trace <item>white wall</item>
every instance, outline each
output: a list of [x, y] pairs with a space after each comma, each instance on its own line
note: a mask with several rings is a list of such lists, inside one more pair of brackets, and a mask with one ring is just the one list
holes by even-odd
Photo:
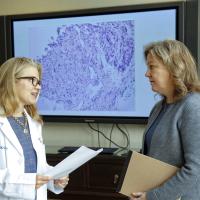
[[182, 1], [180, 0], [0, 0], [0, 15], [18, 14], [27, 13], [33, 13], [44, 12], [57, 11], [72, 10], [90, 8], [106, 7], [124, 5], [131, 5], [147, 3], [163, 2], [167, 2]]
[[[62, 123], [45, 123], [44, 128], [43, 136], [46, 144], [49, 145], [54, 146], [52, 145], [58, 146], [56, 145], [62, 146], [66, 145], [71, 146], [75, 145], [74, 146], [83, 144], [89, 146], [98, 146], [98, 136], [96, 132], [91, 130], [87, 125], [88, 124], [82, 124]], [[141, 147], [142, 138], [142, 134], [144, 130], [144, 125], [121, 125], [120, 127], [129, 132], [130, 138], [131, 148], [138, 149], [142, 148]], [[113, 131], [112, 138], [115, 142], [121, 145], [125, 145], [125, 141], [126, 141], [124, 137], [115, 127]], [[100, 124], [100, 130], [105, 133], [108, 138], [111, 128], [112, 124]], [[105, 147], [109, 146], [109, 142], [102, 137], [100, 139], [100, 144]]]
[[[105, 7], [123, 5], [128, 5], [148, 3], [163, 2], [172, 2], [175, 0], [111, 0], [50, 0], [0, 0], [0, 15], [18, 14], [27, 13], [32, 13], [69, 10], [90, 8], [99, 7]], [[90, 130], [86, 124], [59, 123], [45, 123], [43, 130], [43, 134], [45, 142], [48, 145], [57, 146], [72, 145], [80, 145], [82, 144], [90, 146], [98, 146], [97, 135], [95, 132]], [[131, 147], [137, 149], [141, 147], [142, 137], [145, 126], [143, 125], [126, 125], [121, 128], [126, 128], [129, 133], [130, 137]], [[125, 139], [115, 127], [113, 134], [113, 140], [119, 144], [124, 145]], [[100, 124], [100, 128], [109, 138], [109, 133], [111, 129], [111, 124]], [[101, 146], [108, 146], [109, 144], [105, 139], [101, 137]]]

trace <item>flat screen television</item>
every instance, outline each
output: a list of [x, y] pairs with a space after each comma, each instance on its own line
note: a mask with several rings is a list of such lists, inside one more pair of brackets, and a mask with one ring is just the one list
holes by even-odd
[[166, 39], [176, 39], [183, 40], [183, 3], [178, 2], [176, 3], [144, 4], [144, 5], [103, 8], [84, 10], [69, 11], [57, 13], [34, 14], [9, 16], [7, 22], [7, 28], [11, 34], [9, 43], [11, 56], [21, 56], [30, 57], [41, 63], [43, 67], [42, 88], [38, 104], [39, 111], [45, 121], [68, 122], [126, 123], [145, 123], [153, 106], [160, 98], [151, 91], [150, 84], [145, 76], [146, 66], [143, 54], [143, 49], [145, 45], [151, 42]]

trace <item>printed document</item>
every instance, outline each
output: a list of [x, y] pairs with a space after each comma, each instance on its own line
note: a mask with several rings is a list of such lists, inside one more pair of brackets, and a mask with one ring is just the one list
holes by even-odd
[[100, 149], [96, 151], [91, 149], [84, 146], [81, 146], [81, 147], [67, 157], [62, 161], [59, 163], [54, 167], [47, 171], [44, 175], [53, 177], [55, 179], [65, 176], [69, 174], [88, 161], [96, 156], [101, 152], [103, 151], [103, 148]]

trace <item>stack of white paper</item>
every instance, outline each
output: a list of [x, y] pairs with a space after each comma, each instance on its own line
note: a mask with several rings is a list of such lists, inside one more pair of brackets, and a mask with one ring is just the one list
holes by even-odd
[[46, 176], [50, 176], [56, 179], [67, 175], [91, 159], [96, 156], [101, 152], [103, 151], [103, 148], [100, 149], [96, 151], [88, 148], [84, 146], [81, 146], [81, 147], [67, 157], [62, 161], [45, 173]]

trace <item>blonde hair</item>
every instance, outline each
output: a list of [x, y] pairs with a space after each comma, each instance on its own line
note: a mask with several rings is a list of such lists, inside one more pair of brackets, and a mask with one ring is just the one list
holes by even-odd
[[162, 41], [156, 42], [150, 44], [145, 47], [144, 52], [145, 59], [147, 60], [147, 56], [149, 53], [153, 56], [157, 58], [166, 66], [168, 70], [171, 74], [175, 85], [175, 90], [174, 97], [175, 101], [180, 99], [184, 97], [188, 92], [200, 92], [200, 83], [197, 71], [197, 68], [196, 63], [192, 55], [188, 49], [182, 42], [175, 40], [166, 40]]
[[[20, 77], [21, 72], [27, 67], [33, 67], [37, 68], [39, 75], [40, 80], [41, 78], [41, 65], [32, 60], [33, 59], [22, 57], [14, 57], [16, 58], [11, 58], [1, 65], [0, 70], [0, 95], [1, 93], [0, 102], [0, 106], [3, 110], [3, 116], [10, 116], [15, 112], [18, 107], [18, 100], [16, 97], [15, 82], [17, 77]], [[32, 105], [25, 105], [25, 108], [29, 115], [34, 119], [40, 123], [42, 123], [42, 119], [38, 113], [36, 105]]]

